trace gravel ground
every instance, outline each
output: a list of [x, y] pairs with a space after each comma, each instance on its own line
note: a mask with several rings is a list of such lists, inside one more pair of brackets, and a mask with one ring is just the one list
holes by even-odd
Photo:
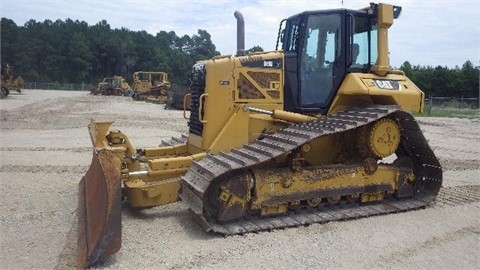
[[[480, 120], [448, 118], [418, 118], [422, 130], [444, 167], [444, 195], [431, 206], [423, 210], [355, 220], [238, 236], [225, 237], [203, 232], [190, 215], [182, 202], [135, 212], [123, 209], [123, 241], [121, 250], [98, 268], [113, 269], [285, 269], [353, 268], [406, 269], [416, 268], [433, 269], [480, 269], [480, 179]], [[90, 165], [91, 157], [91, 145], [86, 126], [92, 120], [115, 120], [115, 127], [128, 135], [135, 147], [155, 146], [162, 140], [187, 131], [182, 111], [166, 111], [159, 105], [133, 101], [124, 97], [91, 96], [86, 92], [27, 90], [21, 94], [13, 94], [0, 101], [1, 132], [0, 149], [1, 202], [0, 207], [0, 269], [64, 269], [73, 267], [76, 242], [76, 211], [78, 182]], [[470, 194], [467, 200], [461, 197], [466, 191]], [[459, 190], [460, 195], [452, 196], [453, 190]]]

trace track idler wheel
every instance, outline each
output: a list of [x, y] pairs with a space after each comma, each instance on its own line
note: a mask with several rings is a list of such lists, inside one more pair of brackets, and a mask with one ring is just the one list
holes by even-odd
[[369, 126], [365, 129], [362, 135], [363, 139], [361, 142], [360, 148], [365, 155], [371, 157], [384, 158], [394, 154], [400, 144], [401, 134], [400, 128], [398, 124], [395, 120], [388, 118], [383, 118]]

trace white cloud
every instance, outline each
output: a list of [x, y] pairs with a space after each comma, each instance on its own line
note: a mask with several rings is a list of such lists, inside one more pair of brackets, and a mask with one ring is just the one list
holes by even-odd
[[[196, 34], [198, 29], [203, 29], [211, 34], [213, 43], [222, 54], [233, 54], [236, 50], [236, 22], [233, 14], [236, 9], [244, 14], [246, 29], [246, 49], [258, 45], [267, 50], [274, 49], [280, 20], [305, 10], [342, 8], [342, 0], [326, 0], [322, 1], [308, 0], [256, 0], [252, 1], [200, 0], [164, 0], [160, 1], [148, 0], [135, 1], [129, 0], [79, 0], [75, 1], [59, 0], [4, 0], [0, 3], [1, 16], [14, 20], [17, 25], [22, 25], [31, 18], [40, 21], [47, 19], [53, 20], [70, 18], [85, 21], [91, 25], [95, 24], [104, 19], [114, 28], [124, 27], [134, 31], [144, 30], [154, 35], [160, 31], [174, 31], [178, 36]], [[390, 33], [391, 65], [398, 66], [408, 59], [412, 64], [460, 66], [469, 58], [475, 65], [479, 65], [480, 0], [440, 1], [418, 0], [414, 1], [400, 0], [387, 2], [403, 7], [402, 14], [392, 27]], [[343, 0], [343, 8], [358, 9], [369, 5], [369, 1]]]

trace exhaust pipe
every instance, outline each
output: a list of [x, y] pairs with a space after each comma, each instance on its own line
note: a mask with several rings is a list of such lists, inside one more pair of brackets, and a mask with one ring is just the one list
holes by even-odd
[[234, 15], [237, 20], [237, 51], [236, 56], [240, 56], [245, 55], [245, 29], [244, 18], [241, 12], [235, 10]]

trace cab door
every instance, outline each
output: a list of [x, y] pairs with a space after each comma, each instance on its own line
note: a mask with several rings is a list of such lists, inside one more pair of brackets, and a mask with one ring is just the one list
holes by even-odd
[[345, 74], [345, 59], [343, 47], [343, 21], [341, 13], [313, 13], [308, 15], [304, 29], [303, 40], [299, 57], [299, 66], [298, 71], [299, 83], [298, 100], [301, 111], [314, 111], [324, 113], [328, 110], [329, 105]]

